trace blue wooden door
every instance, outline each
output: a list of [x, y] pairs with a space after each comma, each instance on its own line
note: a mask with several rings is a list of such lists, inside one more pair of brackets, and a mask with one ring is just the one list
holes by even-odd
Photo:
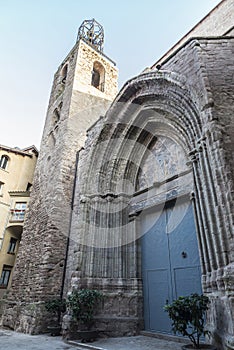
[[142, 220], [142, 231], [146, 232], [143, 236], [141, 241], [142, 257], [142, 270], [144, 301], [144, 310], [145, 330], [167, 333], [171, 333], [171, 323], [166, 312], [163, 309], [164, 305], [181, 296], [196, 292], [201, 293], [201, 281], [200, 264], [196, 234], [194, 222], [192, 206], [187, 202], [172, 201], [165, 206], [163, 210], [156, 210], [145, 215]]

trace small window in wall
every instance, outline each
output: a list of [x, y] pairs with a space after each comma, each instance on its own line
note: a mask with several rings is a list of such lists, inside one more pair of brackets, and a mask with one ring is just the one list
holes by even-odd
[[17, 239], [16, 239], [12, 237], [11, 237], [8, 249], [7, 253], [8, 252], [10, 254], [14, 254], [16, 249], [17, 241]]
[[56, 108], [53, 113], [52, 117], [52, 121], [53, 125], [56, 125], [60, 119], [60, 113], [58, 109], [59, 108]]
[[2, 155], [0, 159], [0, 168], [5, 169], [7, 168], [7, 165], [9, 161], [9, 157], [5, 155]]
[[12, 269], [12, 266], [4, 265], [3, 266], [2, 273], [0, 279], [0, 288], [7, 288], [9, 281]]
[[91, 84], [93, 86], [103, 92], [104, 92], [105, 76], [105, 69], [101, 63], [97, 61], [95, 61], [93, 65], [92, 75]]
[[52, 122], [54, 126], [59, 122], [60, 118], [61, 110], [63, 105], [62, 101], [56, 109], [55, 107], [55, 109], [52, 116]]
[[65, 83], [67, 78], [68, 67], [68, 64], [67, 64], [62, 68], [61, 73], [61, 79], [62, 83], [66, 84]]

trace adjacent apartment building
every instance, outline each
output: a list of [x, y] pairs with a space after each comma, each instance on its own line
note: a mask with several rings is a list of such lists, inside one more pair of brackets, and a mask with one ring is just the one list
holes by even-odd
[[14, 265], [22, 233], [26, 209], [30, 198], [30, 191], [32, 184], [35, 167], [38, 155], [38, 152], [35, 146], [28, 147], [24, 149], [14, 148], [0, 145], [0, 296], [2, 296], [11, 283], [12, 272]]

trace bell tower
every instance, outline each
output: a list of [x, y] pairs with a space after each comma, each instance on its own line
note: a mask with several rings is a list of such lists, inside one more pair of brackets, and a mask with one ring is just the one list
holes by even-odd
[[5, 301], [2, 324], [18, 331], [36, 334], [44, 330], [47, 326], [43, 302], [50, 299], [62, 296], [65, 275], [64, 271], [71, 213], [73, 185], [74, 184], [77, 152], [81, 149], [85, 142], [86, 132], [107, 110], [117, 93], [117, 79], [118, 73], [114, 62], [103, 53], [104, 35], [103, 27], [93, 19], [84, 21], [79, 28], [77, 42], [59, 67], [55, 74], [44, 128], [28, 213], [27, 213], [15, 270], [13, 276], [12, 287]]

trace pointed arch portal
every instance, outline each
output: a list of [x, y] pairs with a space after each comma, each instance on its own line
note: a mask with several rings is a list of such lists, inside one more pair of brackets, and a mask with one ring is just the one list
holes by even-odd
[[[78, 174], [87, 174], [83, 180], [80, 176], [74, 202], [78, 203], [73, 218], [71, 236], [78, 244], [77, 262], [74, 266], [72, 284], [82, 286], [100, 283], [101, 287], [108, 290], [110, 301], [104, 312], [115, 315], [109, 327], [118, 327], [118, 334], [123, 334], [126, 326], [122, 319], [125, 317], [133, 333], [143, 328], [154, 331], [170, 332], [170, 326], [163, 310], [164, 304], [179, 296], [201, 291], [201, 279], [203, 292], [215, 293], [225, 276], [224, 267], [229, 265], [227, 240], [232, 218], [228, 215], [230, 202], [225, 196], [224, 183], [219, 181], [222, 170], [220, 167], [223, 151], [221, 142], [217, 152], [212, 152], [214, 140], [222, 140], [222, 128], [212, 114], [209, 106], [209, 96], [189, 86], [183, 76], [167, 71], [151, 71], [129, 81], [122, 89], [99, 126], [94, 127], [92, 145], [88, 142], [88, 151], [81, 152]], [[218, 195], [225, 204], [217, 210]], [[225, 225], [222, 227], [222, 217], [226, 217]], [[217, 272], [223, 277], [215, 279]], [[124, 297], [117, 297], [120, 290]], [[143, 318], [143, 305], [145, 327], [142, 323]], [[150, 220], [153, 224], [148, 227]]]

